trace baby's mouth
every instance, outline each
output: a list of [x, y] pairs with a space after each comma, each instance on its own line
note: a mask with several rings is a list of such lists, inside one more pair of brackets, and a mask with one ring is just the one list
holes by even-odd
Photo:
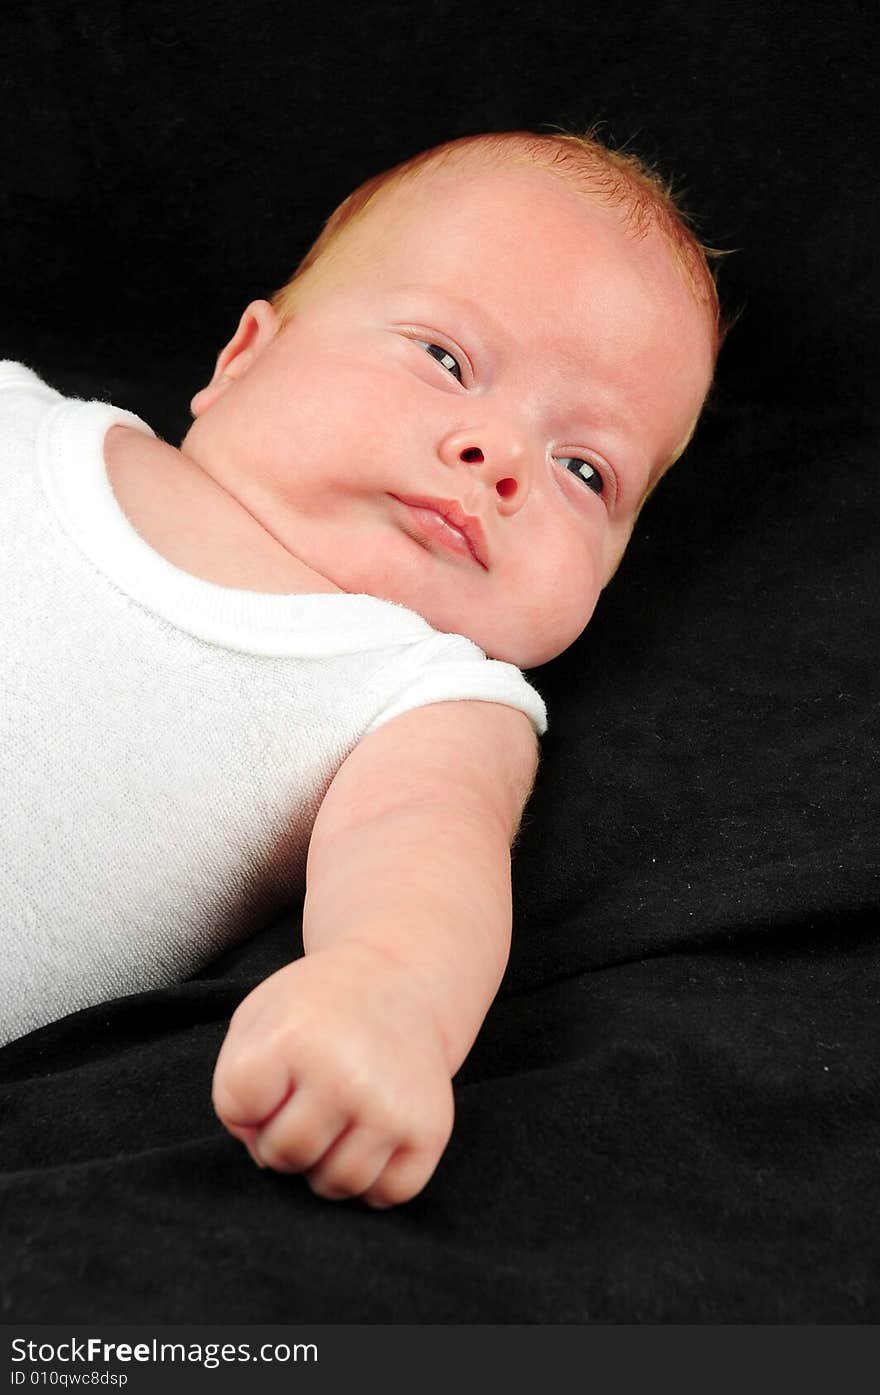
[[487, 549], [484, 535], [479, 519], [466, 515], [455, 501], [404, 497], [391, 494], [391, 498], [405, 508], [409, 523], [429, 541], [438, 544], [459, 555], [469, 557], [483, 569], [488, 570]]

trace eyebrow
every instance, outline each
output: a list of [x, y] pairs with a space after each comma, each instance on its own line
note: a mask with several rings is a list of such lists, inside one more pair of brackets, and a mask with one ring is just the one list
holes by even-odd
[[444, 302], [454, 307], [459, 313], [463, 313], [480, 331], [497, 340], [505, 337], [502, 327], [480, 306], [466, 297], [442, 288], [416, 284], [397, 287], [398, 294], [439, 303], [442, 307]]
[[[442, 288], [414, 284], [400, 287], [400, 293], [434, 300], [441, 303], [446, 302], [467, 315], [481, 329], [486, 331], [496, 340], [509, 338], [500, 323], [485, 311], [484, 307], [466, 297]], [[553, 346], [557, 356], [576, 372], [584, 371], [584, 359], [563, 341]]]

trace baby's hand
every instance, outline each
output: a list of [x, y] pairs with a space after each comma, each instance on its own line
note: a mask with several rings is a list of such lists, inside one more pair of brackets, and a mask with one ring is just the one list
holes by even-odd
[[212, 1102], [219, 1117], [232, 1134], [244, 1142], [257, 1163], [284, 1172], [303, 1172], [314, 1193], [329, 1200], [359, 1196], [371, 1206], [384, 1207], [412, 1199], [428, 1182], [450, 1137], [453, 1119], [453, 1095], [442, 1035], [426, 998], [405, 969], [365, 946], [348, 944], [317, 952], [281, 969], [257, 987], [236, 1010], [215, 1067]]

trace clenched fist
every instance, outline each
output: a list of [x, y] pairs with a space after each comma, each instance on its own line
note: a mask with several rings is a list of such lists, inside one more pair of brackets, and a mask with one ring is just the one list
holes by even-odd
[[244, 1143], [257, 1163], [284, 1172], [302, 1172], [315, 1194], [328, 1199], [360, 1197], [371, 1206], [385, 1207], [412, 1199], [428, 1182], [451, 1135], [454, 1110], [453, 1095], [443, 1038], [426, 994], [405, 968], [364, 944], [344, 944], [315, 953], [286, 966], [259, 985], [236, 1009], [217, 1061], [213, 1083], [213, 1106], [227, 1129]]

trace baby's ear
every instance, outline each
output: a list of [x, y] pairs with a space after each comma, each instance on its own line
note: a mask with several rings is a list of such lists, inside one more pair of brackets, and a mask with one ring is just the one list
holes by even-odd
[[225, 375], [215, 376], [210, 384], [196, 393], [191, 400], [190, 407], [191, 413], [194, 419], [202, 415], [227, 389], [231, 384], [233, 380]]
[[279, 325], [277, 313], [269, 302], [257, 299], [249, 304], [242, 315], [234, 336], [219, 353], [212, 382], [192, 398], [190, 406], [194, 419], [206, 411], [228, 388], [237, 379], [242, 377], [276, 335]]

